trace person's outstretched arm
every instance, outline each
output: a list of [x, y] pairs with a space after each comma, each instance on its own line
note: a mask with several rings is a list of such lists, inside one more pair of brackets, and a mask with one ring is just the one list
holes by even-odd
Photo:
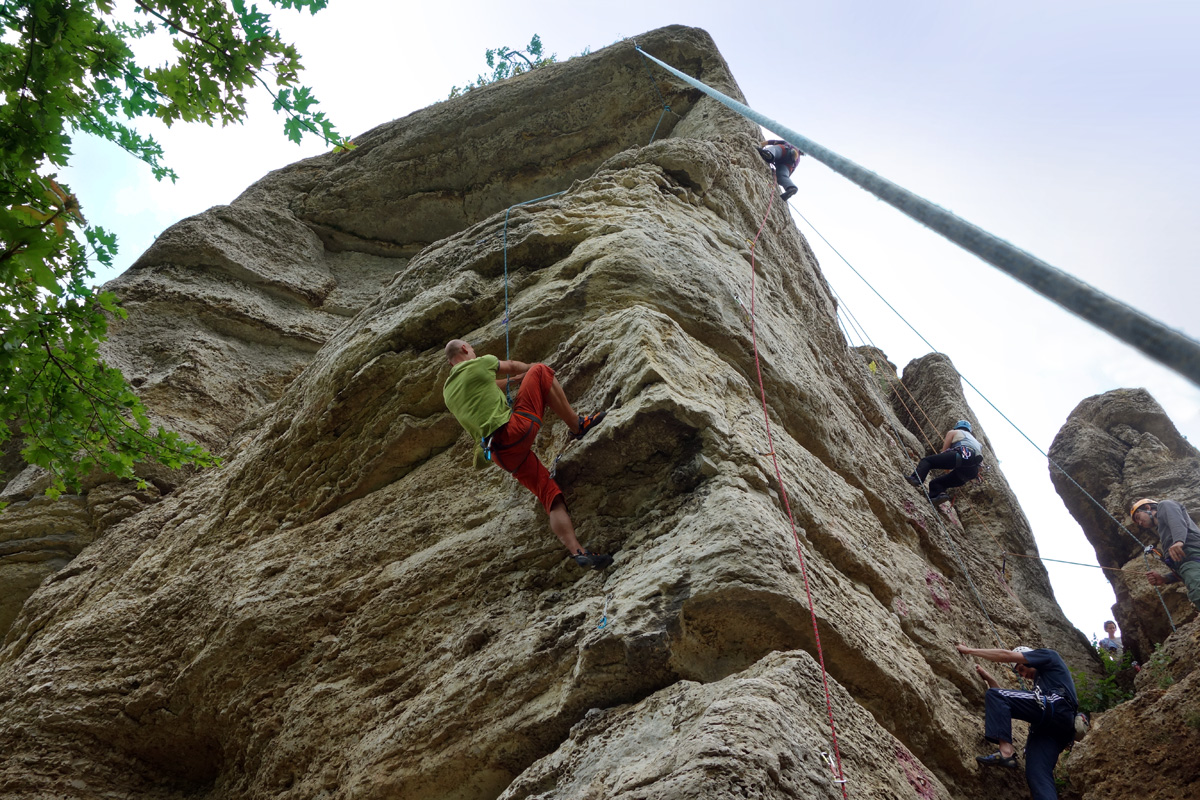
[[507, 374], [513, 377], [522, 376], [530, 369], [530, 365], [525, 363], [514, 360], [502, 360], [498, 362], [497, 374]]
[[998, 663], [1007, 663], [1024, 664], [1028, 663], [1024, 654], [1019, 652], [1002, 649], [980, 649], [972, 648], [957, 643], [956, 648], [960, 654], [974, 656]]

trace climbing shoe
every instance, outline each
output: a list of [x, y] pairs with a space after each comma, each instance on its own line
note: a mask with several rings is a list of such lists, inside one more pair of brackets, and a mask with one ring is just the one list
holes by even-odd
[[589, 550], [579, 550], [573, 557], [577, 564], [582, 568], [586, 569], [603, 570], [612, 564], [613, 560], [610, 555], [593, 553]]
[[914, 472], [904, 477], [911, 484], [916, 487], [920, 487], [923, 483], [920, 479], [915, 472]]
[[782, 196], [783, 201], [787, 201], [798, 192], [798, 187], [793, 186], [785, 190]]
[[578, 421], [579, 433], [570, 432], [568, 438], [569, 441], [574, 441], [582, 439], [589, 430], [601, 422], [606, 415], [606, 412], [601, 412], [591, 415], [578, 415]]
[[759, 149], [759, 154], [767, 164], [771, 164], [774, 162], [774, 158], [773, 154], [769, 151], [765, 149]]
[[951, 500], [951, 496], [944, 492], [937, 495], [930, 497], [930, 501], [935, 505], [939, 505], [943, 503]]
[[986, 756], [977, 756], [977, 760], [981, 765], [988, 766], [998, 766], [1015, 769], [1018, 765], [1015, 755], [1007, 757], [1005, 757], [998, 751]]

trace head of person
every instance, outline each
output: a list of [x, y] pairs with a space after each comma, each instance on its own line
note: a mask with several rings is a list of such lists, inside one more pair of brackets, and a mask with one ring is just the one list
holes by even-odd
[[[1013, 672], [1023, 679], [1032, 680], [1036, 678], [1037, 674], [1037, 669], [1026, 664], [1017, 663], [1012, 666]], [[1018, 646], [1013, 648], [1014, 652], [1026, 654], [1032, 652], [1033, 648], [1026, 646]]]
[[1148, 529], [1155, 526], [1158, 501], [1150, 498], [1143, 498], [1136, 501], [1131, 505], [1130, 514], [1135, 524], [1139, 527]]
[[1109, 638], [1111, 638], [1115, 636], [1117, 628], [1115, 622], [1110, 620], [1105, 622], [1103, 626], [1104, 629]]
[[962, 430], [968, 433], [972, 433], [972, 427], [970, 422], [966, 420], [959, 420], [955, 425], [953, 429], [956, 430]]
[[460, 339], [453, 339], [447, 343], [445, 349], [446, 357], [451, 365], [476, 358], [476, 353], [469, 343]]

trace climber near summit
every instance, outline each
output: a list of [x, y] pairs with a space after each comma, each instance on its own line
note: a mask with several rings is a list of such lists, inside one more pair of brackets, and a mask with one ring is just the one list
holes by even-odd
[[1017, 676], [1033, 682], [1033, 691], [1002, 689], [992, 675], [979, 664], [974, 669], [988, 686], [985, 696], [985, 739], [999, 745], [999, 751], [986, 756], [976, 756], [981, 765], [1016, 768], [1018, 764], [1012, 741], [1012, 718], [1031, 723], [1025, 747], [1025, 775], [1033, 800], [1053, 800], [1057, 797], [1053, 773], [1059, 754], [1074, 740], [1076, 711], [1078, 703], [1073, 679], [1061, 656], [1053, 649], [1037, 649], [1021, 646], [1012, 649], [975, 649], [958, 643], [956, 650], [964, 656], [975, 656], [998, 663], [1010, 663]]
[[950, 470], [930, 483], [928, 492], [931, 501], [936, 505], [949, 500], [948, 489], [961, 486], [978, 476], [982, 462], [982, 446], [971, 434], [972, 426], [968, 420], [959, 420], [954, 427], [945, 434], [942, 453], [924, 457], [906, 478], [913, 486], [922, 487], [931, 468]]
[[[546, 405], [569, 426], [571, 440], [578, 440], [603, 419], [606, 412], [584, 416], [574, 412], [552, 368], [542, 363], [529, 364], [512, 360], [501, 361], [494, 355], [477, 356], [472, 346], [463, 340], [455, 339], [447, 343], [445, 351], [452, 368], [443, 390], [445, 405], [476, 442], [474, 465], [481, 469], [489, 459], [509, 472], [540, 500], [548, 515], [551, 529], [581, 567], [601, 570], [612, 564], [611, 556], [591, 552], [580, 545], [561, 490], [531, 449], [541, 425]], [[511, 410], [502, 387], [508, 382], [519, 384], [516, 399]], [[509, 373], [509, 379], [497, 379], [497, 372]]]
[[785, 202], [798, 192], [798, 188], [791, 179], [792, 174], [798, 165], [800, 157], [805, 155], [796, 148], [783, 140], [772, 139], [763, 141], [760, 145], [759, 152], [766, 163], [774, 166], [777, 185], [784, 189], [782, 198]]
[[1147, 572], [1147, 580], [1155, 586], [1159, 586], [1184, 581], [1189, 600], [1200, 610], [1200, 529], [1180, 503], [1170, 500], [1158, 501], [1144, 497], [1134, 502], [1131, 507], [1131, 516], [1138, 527], [1144, 530], [1157, 532], [1162, 550], [1160, 558], [1172, 572], [1166, 576], [1153, 572]]

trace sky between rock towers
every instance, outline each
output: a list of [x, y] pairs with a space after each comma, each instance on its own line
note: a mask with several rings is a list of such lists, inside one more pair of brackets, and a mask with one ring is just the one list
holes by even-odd
[[[502, 45], [523, 48], [535, 32], [560, 60], [672, 23], [704, 28], [712, 35], [751, 107], [1198, 340], [1200, 285], [1191, 240], [1200, 203], [1200, 64], [1193, 56], [1200, 29], [1200, 5], [1190, 2], [1128, 3], [1064, 0], [994, 4], [861, 1], [749, 5], [724, 2], [541, 2], [414, 4], [382, 0], [334, 0], [317, 16], [275, 10], [272, 19], [286, 41], [296, 42], [307, 68], [302, 75], [342, 134], [351, 136], [434, 103], [485, 71], [484, 50]], [[941, 352], [1044, 451], [1073, 408], [1086, 397], [1120, 387], [1146, 387], [1193, 443], [1200, 442], [1200, 388], [1058, 307], [808, 158], [795, 174], [801, 192], [790, 202]], [[252, 94], [250, 122], [229, 129], [142, 123], [163, 145], [180, 182], [156, 184], [148, 169], [112, 146], [77, 136], [73, 163], [62, 176], [80, 198], [89, 220], [119, 234], [117, 271], [96, 276], [103, 283], [128, 267], [165, 227], [214, 205], [225, 204], [269, 171], [328, 149], [316, 140], [297, 146], [285, 140], [265, 91]], [[1051, 486], [1046, 459], [976, 394], [963, 387], [1031, 523], [1042, 557], [1095, 563], [1094, 551]], [[929, 350], [804, 223], [798, 220], [833, 288], [873, 341], [900, 368]], [[1114, 597], [1100, 569], [1045, 563], [1059, 604], [1085, 635], [1101, 637]], [[146, 51], [154, 64], [168, 57], [162, 48]]]

